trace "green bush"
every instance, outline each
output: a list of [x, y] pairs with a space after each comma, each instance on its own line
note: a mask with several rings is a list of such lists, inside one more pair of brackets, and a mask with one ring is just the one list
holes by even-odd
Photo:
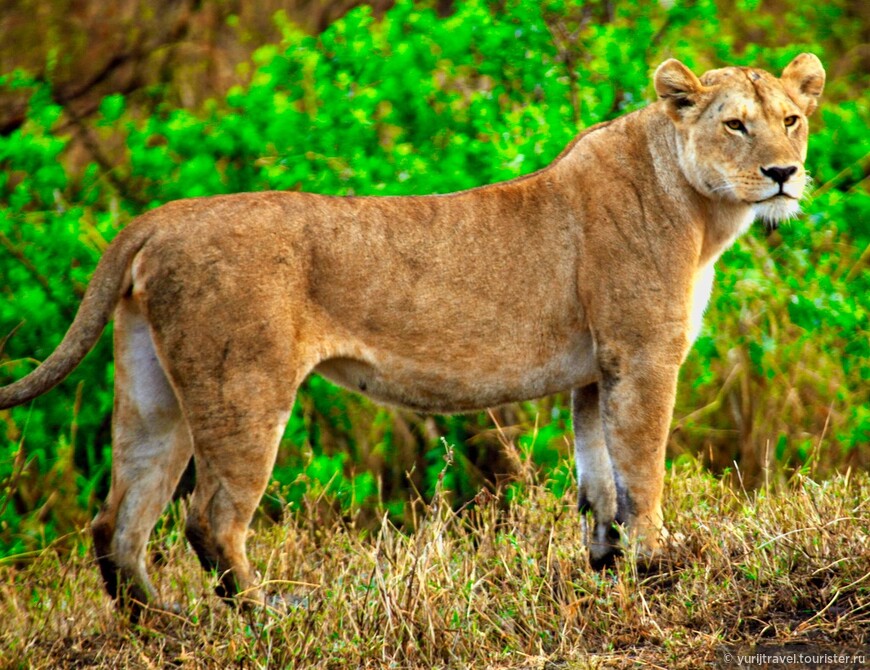
[[[637, 4], [615, 3], [511, 0], [497, 10], [481, 0], [469, 0], [447, 18], [404, 0], [379, 20], [365, 7], [357, 8], [317, 37], [303, 34], [282, 15], [275, 16], [285, 39], [255, 51], [250, 82], [193, 111], [159, 103], [143, 110], [118, 94], [105, 98], [87, 132], [99, 143], [122, 148], [111, 166], [94, 162], [77, 173], [64, 160], [70, 132], [65, 111], [52, 100], [51, 85], [18, 72], [4, 76], [3, 87], [30, 92], [25, 126], [0, 139], [0, 338], [5, 338], [0, 381], [8, 384], [46, 357], [64, 334], [100, 254], [117, 231], [142, 210], [179, 198], [264, 189], [290, 189], [332, 194], [415, 194], [449, 192], [528, 173], [549, 163], [580, 128], [629, 112], [651, 100], [650, 73], [658, 62], [673, 54], [699, 70], [727, 63], [750, 63], [776, 71], [805, 48], [825, 58], [858, 38], [842, 2], [793, 10], [786, 19], [805, 44], [776, 45], [777, 24], [749, 2], [736, 2], [724, 19], [712, 1]], [[818, 187], [804, 218], [766, 240], [755, 230], [722, 259], [706, 326], [683, 371], [670, 455], [697, 454], [719, 470], [737, 463], [750, 478], [776, 463], [780, 469], [869, 465], [867, 246], [870, 203], [866, 189], [868, 100], [861, 81], [831, 82], [828, 101], [816, 118], [808, 164]], [[459, 505], [517, 462], [529, 461], [555, 489], [571, 485], [570, 424], [564, 398], [551, 398], [486, 414], [428, 418], [377, 407], [316, 377], [304, 385], [286, 435], [269, 499], [293, 506], [310, 494], [350, 509], [385, 506], [400, 519], [411, 487], [428, 494], [441, 476]], [[111, 339], [108, 331], [85, 363], [55, 392], [27, 406], [0, 413], [5, 427], [0, 458], [0, 555], [17, 554], [56, 538], [89, 516], [108, 485], [112, 391]], [[740, 26], [751, 18], [773, 46], [739, 45]], [[454, 448], [453, 464], [445, 468], [445, 442]], [[494, 416], [505, 430], [492, 430]]]

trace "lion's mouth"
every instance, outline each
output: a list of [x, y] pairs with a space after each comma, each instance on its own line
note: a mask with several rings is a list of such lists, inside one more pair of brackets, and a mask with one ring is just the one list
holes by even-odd
[[753, 201], [753, 204], [758, 204], [766, 202], [770, 202], [775, 200], [779, 198], [784, 198], [793, 200], [797, 200], [798, 198], [790, 194], [784, 190], [784, 184], [779, 184], [779, 188], [778, 192], [768, 197], [759, 200]]
[[787, 193], [782, 191], [778, 193], [763, 199], [759, 200], [753, 201], [753, 204], [758, 204], [773, 201], [779, 198], [791, 199], [792, 200], [797, 200], [798, 198]]

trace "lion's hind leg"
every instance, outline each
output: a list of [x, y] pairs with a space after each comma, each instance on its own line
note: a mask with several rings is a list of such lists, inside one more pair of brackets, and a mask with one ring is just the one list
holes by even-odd
[[618, 519], [617, 490], [613, 467], [607, 448], [601, 419], [599, 394], [597, 384], [573, 390], [572, 395], [572, 412], [575, 437], [575, 463], [578, 481], [578, 505], [581, 515], [591, 512], [593, 516], [593, 525], [588, 543], [590, 565], [595, 569], [602, 569], [610, 566], [619, 552], [620, 535], [615, 523]]
[[[202, 315], [213, 316], [220, 308], [204, 313], [193, 303], [182, 303], [173, 315], [187, 324], [179, 329], [174, 321], [157, 322], [158, 348], [166, 354], [168, 368], [192, 438], [197, 482], [188, 505], [185, 532], [204, 569], [217, 575], [217, 594], [230, 602], [264, 603], [258, 577], [247, 559], [246, 540], [250, 523], [269, 482], [281, 437], [292, 410], [296, 389], [309, 369], [294, 355], [298, 344], [284, 333], [293, 329], [283, 320], [261, 316], [288, 313], [280, 299], [273, 303], [267, 295], [245, 303], [251, 310], [243, 319], [234, 314], [224, 315], [220, 330], [210, 330]], [[206, 338], [186, 337], [189, 332], [206, 333]]]
[[269, 481], [278, 448], [293, 402], [293, 393], [282, 387], [283, 402], [251, 403], [251, 394], [270, 397], [269, 389], [284, 385], [285, 381], [269, 370], [268, 376], [239, 374], [234, 380], [226, 380], [221, 399], [215, 398], [212, 407], [191, 407], [189, 415], [195, 447], [197, 482], [189, 505], [186, 523], [186, 535], [205, 570], [217, 573], [216, 593], [232, 604], [238, 598], [242, 603], [263, 604], [265, 600], [257, 575], [247, 559], [246, 540], [249, 526]]
[[106, 503], [93, 521], [92, 531], [96, 556], [108, 592], [123, 607], [128, 607], [132, 618], [137, 619], [143, 605], [154, 601], [156, 592], [147, 574], [146, 561], [146, 545], [154, 525], [169, 501], [192, 454], [189, 432], [173, 389], [158, 359], [149, 327], [132, 298], [120, 303], [115, 316], [115, 396], [112, 431], [113, 437], [113, 456], [111, 486]]

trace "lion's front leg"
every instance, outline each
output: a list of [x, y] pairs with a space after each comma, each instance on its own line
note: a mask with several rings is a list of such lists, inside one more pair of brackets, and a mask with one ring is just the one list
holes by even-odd
[[681, 341], [677, 346], [664, 344], [649, 344], [638, 350], [602, 346], [599, 350], [601, 373], [601, 410], [606, 444], [614, 470], [618, 502], [618, 515], [628, 534], [629, 545], [644, 559], [651, 559], [657, 552], [664, 532], [661, 504], [665, 467], [665, 450], [674, 404], [679, 364], [682, 357]]
[[575, 389], [572, 394], [572, 415], [574, 432], [575, 458], [578, 486], [578, 507], [585, 528], [586, 514], [591, 512], [593, 517], [591, 533], [584, 538], [588, 545], [590, 565], [595, 569], [602, 569], [611, 565], [619, 550], [619, 533], [614, 522], [619, 519], [617, 504], [617, 494], [612, 463], [606, 446], [601, 417], [598, 384], [593, 384], [582, 388]]

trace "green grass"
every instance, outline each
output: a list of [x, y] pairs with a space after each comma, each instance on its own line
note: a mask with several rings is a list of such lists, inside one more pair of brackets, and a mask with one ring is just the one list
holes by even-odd
[[[631, 111], [656, 98], [650, 78], [657, 64], [673, 55], [700, 71], [727, 64], [750, 65], [778, 73], [801, 50], [819, 54], [829, 73], [821, 108], [812, 118], [807, 166], [815, 186], [800, 218], [766, 238], [758, 225], [722, 257], [704, 327], [682, 370], [667, 457], [699, 459], [715, 473], [739, 465], [747, 489], [805, 467], [820, 443], [826, 455], [814, 465], [820, 478], [836, 471], [870, 469], [870, 154], [868, 74], [855, 56], [866, 42], [849, 0], [769, 6], [760, 3], [669, 2], [625, 3], [462, 0], [444, 17], [427, 4], [404, 0], [381, 16], [359, 6], [318, 35], [306, 35], [279, 13], [280, 43], [251, 46], [245, 81], [229, 90], [199, 91], [200, 106], [179, 105], [184, 96], [170, 86], [108, 96], [87, 120], [59, 103], [52, 76], [20, 71], [0, 73], [0, 94], [27, 108], [25, 124], [0, 138], [0, 386], [22, 377], [50, 354], [72, 320], [96, 263], [111, 239], [135, 216], [159, 204], [185, 197], [273, 189], [357, 195], [442, 193], [528, 174], [550, 162], [579, 130]], [[304, 495], [339, 494], [346, 509], [374, 506], [380, 494], [395, 523], [403, 523], [414, 490], [430, 497], [441, 471], [444, 439], [454, 446], [457, 465], [445, 478], [456, 505], [472, 499], [478, 490], [513, 475], [513, 464], [505, 461], [500, 436], [504, 432], [562, 491], [571, 468], [562, 463], [573, 452], [568, 394], [468, 415], [427, 416], [375, 405], [314, 375], [302, 386], [276, 465], [270, 512], [299, 505]], [[0, 412], [0, 558], [39, 550], [87, 523], [109, 488], [113, 365], [110, 327], [78, 369], [53, 392], [27, 405]]]
[[151, 546], [162, 598], [179, 603], [181, 614], [149, 613], [139, 626], [130, 626], [104, 595], [84, 532], [71, 555], [50, 548], [26, 560], [0, 566], [0, 657], [6, 667], [36, 668], [121, 667], [127, 668], [440, 667], [556, 668], [643, 667], [692, 668], [718, 661], [727, 650], [797, 644], [799, 649], [859, 649], [870, 644], [870, 476], [843, 474], [820, 483], [799, 473], [788, 482], [748, 494], [690, 464], [668, 474], [665, 517], [673, 537], [666, 563], [644, 575], [630, 559], [622, 561], [615, 575], [589, 571], [572, 492], [560, 498], [531, 481], [511, 504], [485, 493], [464, 509], [454, 513], [439, 490], [430, 506], [421, 506], [414, 531], [402, 532], [387, 522], [360, 527], [353, 519], [323, 516], [323, 506], [310, 499], [305, 512], [279, 525], [264, 521], [250, 542], [251, 557], [271, 588], [300, 596], [303, 604], [283, 614], [265, 610], [243, 613], [223, 605], [211, 591], [212, 577], [201, 572], [178, 529], [184, 505], [163, 526]]

